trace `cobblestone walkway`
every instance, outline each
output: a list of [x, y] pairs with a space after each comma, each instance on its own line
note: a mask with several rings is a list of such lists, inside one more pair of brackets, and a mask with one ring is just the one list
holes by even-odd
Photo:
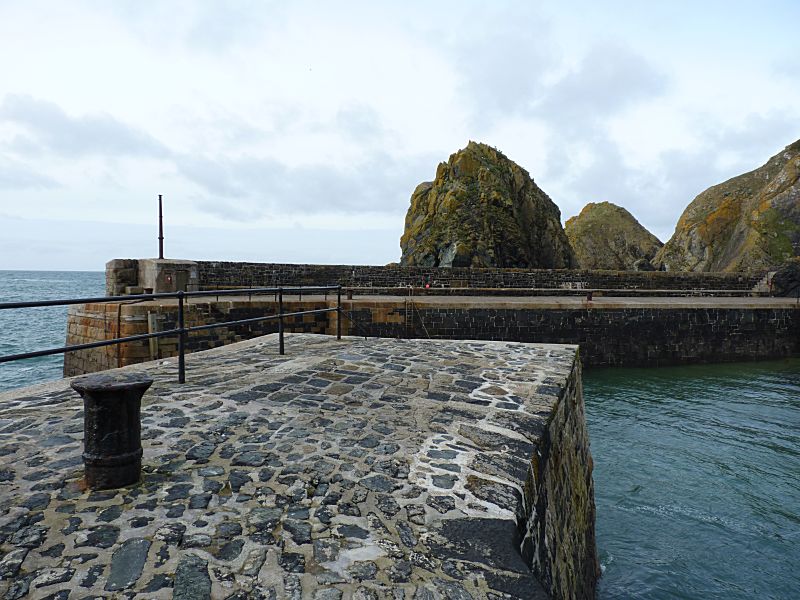
[[278, 357], [275, 335], [187, 356], [187, 384], [177, 385], [174, 360], [133, 366], [157, 380], [143, 399], [144, 478], [140, 486], [109, 492], [87, 492], [81, 487], [83, 414], [81, 400], [65, 381], [0, 394], [0, 599], [167, 598], [185, 599], [337, 598], [537, 598], [545, 596], [518, 552], [516, 519], [522, 510], [521, 492], [535, 445], [575, 360], [575, 347], [497, 342], [336, 339], [327, 336], [287, 335], [287, 355]]

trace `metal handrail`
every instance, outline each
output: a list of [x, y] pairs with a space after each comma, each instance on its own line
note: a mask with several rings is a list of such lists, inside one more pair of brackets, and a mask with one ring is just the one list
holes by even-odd
[[[0, 310], [83, 304], [138, 301], [174, 298], [178, 300], [178, 327], [173, 329], [88, 343], [10, 355], [0, 356], [0, 363], [57, 354], [161, 337], [178, 335], [178, 373], [179, 383], [185, 383], [185, 346], [187, 334], [193, 332], [213, 329], [219, 327], [247, 324], [277, 319], [279, 323], [279, 354], [284, 355], [284, 319], [288, 317], [333, 312], [337, 312], [337, 339], [341, 340], [341, 284], [327, 286], [304, 286], [205, 291], [156, 293], [116, 296], [24, 302], [12, 302], [0, 303]], [[273, 315], [187, 327], [185, 325], [184, 311], [186, 299], [211, 296], [231, 296], [233, 295], [276, 294], [278, 303], [278, 313]], [[333, 308], [317, 309], [283, 313], [283, 293], [299, 294], [302, 299], [302, 292], [324, 292], [327, 299], [327, 292], [337, 290], [337, 306]]]

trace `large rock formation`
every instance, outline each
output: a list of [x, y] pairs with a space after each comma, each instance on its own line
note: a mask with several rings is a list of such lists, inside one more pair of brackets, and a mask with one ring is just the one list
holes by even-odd
[[466, 148], [451, 155], [447, 163], [439, 164], [434, 182], [424, 182], [414, 190], [405, 222], [405, 230], [401, 239], [402, 265], [543, 268], [573, 268], [577, 264], [560, 222], [560, 211], [547, 195], [536, 185], [528, 173], [497, 150], [481, 143], [469, 142]]
[[696, 197], [683, 213], [672, 237], [655, 258], [654, 263], [672, 271], [758, 271], [779, 265], [791, 257], [800, 255], [800, 140], [787, 147], [761, 167], [708, 189]]
[[645, 228], [625, 209], [608, 202], [586, 204], [579, 215], [568, 219], [564, 229], [581, 268], [588, 269], [633, 270], [641, 270], [643, 258], [648, 265], [664, 244]]

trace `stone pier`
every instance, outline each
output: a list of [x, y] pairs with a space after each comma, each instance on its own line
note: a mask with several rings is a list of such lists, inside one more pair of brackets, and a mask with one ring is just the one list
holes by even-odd
[[286, 356], [279, 356], [274, 334], [187, 356], [187, 384], [177, 385], [174, 358], [125, 367], [123, 371], [142, 371], [156, 381], [142, 399], [143, 480], [120, 490], [88, 491], [82, 481], [82, 402], [66, 380], [0, 394], [0, 597], [72, 600], [86, 598], [276, 599], [593, 598], [598, 566], [595, 548], [592, 467], [581, 392], [580, 365], [576, 346], [480, 341], [362, 339], [300, 334], [286, 336]]

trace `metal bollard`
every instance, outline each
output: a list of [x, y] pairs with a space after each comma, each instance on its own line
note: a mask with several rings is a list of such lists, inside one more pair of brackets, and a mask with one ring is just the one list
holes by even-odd
[[87, 487], [94, 489], [114, 489], [137, 483], [140, 479], [142, 454], [140, 409], [142, 396], [154, 381], [144, 373], [98, 373], [76, 379], [70, 386], [82, 396], [84, 403], [84, 452], [85, 480]]

